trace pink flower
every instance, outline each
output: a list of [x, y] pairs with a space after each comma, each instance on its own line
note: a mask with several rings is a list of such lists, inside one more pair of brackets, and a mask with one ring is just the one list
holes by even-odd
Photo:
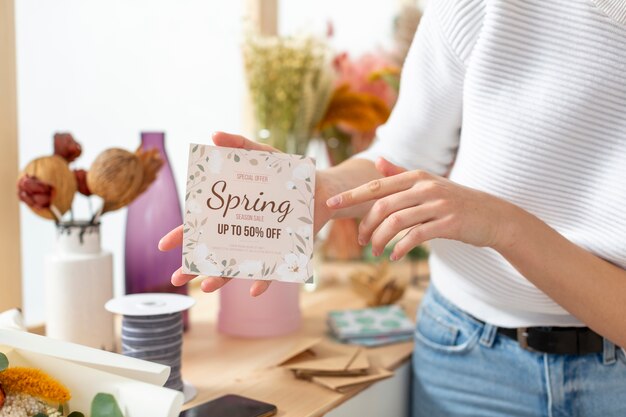
[[389, 108], [392, 108], [397, 98], [397, 93], [389, 84], [375, 74], [389, 70], [397, 70], [396, 65], [382, 53], [367, 53], [354, 60], [345, 52], [336, 56], [333, 63], [338, 75], [336, 82], [336, 88], [347, 83], [355, 92], [367, 93], [371, 94], [381, 99], [387, 104]]

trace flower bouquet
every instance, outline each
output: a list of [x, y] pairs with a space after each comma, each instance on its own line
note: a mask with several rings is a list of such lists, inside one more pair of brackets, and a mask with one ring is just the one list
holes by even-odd
[[50, 339], [45, 337], [12, 330], [0, 330], [0, 417], [80, 417], [85, 415], [93, 417], [176, 417], [180, 412], [183, 400], [182, 393], [162, 387], [170, 373], [168, 367], [86, 347]]
[[351, 58], [346, 52], [336, 56], [333, 62], [334, 68], [337, 75], [334, 90], [325, 113], [319, 123], [318, 127], [328, 146], [331, 163], [334, 165], [367, 148], [373, 140], [377, 127], [385, 123], [389, 116], [397, 98], [400, 70], [387, 54], [381, 52], [376, 54], [372, 53], [366, 54], [356, 59]]

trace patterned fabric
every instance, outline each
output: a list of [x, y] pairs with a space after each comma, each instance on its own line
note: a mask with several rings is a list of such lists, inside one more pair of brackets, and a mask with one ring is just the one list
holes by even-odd
[[412, 335], [414, 327], [413, 323], [407, 316], [402, 308], [396, 305], [386, 306], [353, 310], [334, 311], [330, 312], [328, 317], [329, 325], [334, 334], [341, 340], [360, 338], [387, 337], [405, 335]]

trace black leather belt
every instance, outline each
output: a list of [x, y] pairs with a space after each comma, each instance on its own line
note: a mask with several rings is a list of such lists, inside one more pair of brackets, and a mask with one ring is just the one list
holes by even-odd
[[592, 353], [598, 353], [603, 351], [603, 337], [586, 327], [532, 327], [528, 328], [498, 328], [498, 333], [517, 341], [521, 347], [527, 350], [545, 353], [556, 354], [582, 355]]

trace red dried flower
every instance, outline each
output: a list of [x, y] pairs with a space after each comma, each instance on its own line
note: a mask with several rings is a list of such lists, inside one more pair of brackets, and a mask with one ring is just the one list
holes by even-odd
[[2, 387], [2, 384], [0, 384], [0, 409], [2, 409], [4, 405], [6, 397], [6, 395]]
[[68, 133], [58, 133], [54, 135], [54, 154], [62, 157], [69, 163], [73, 161], [81, 155], [82, 151], [81, 145], [75, 141], [72, 135]]
[[18, 180], [18, 198], [29, 206], [29, 207], [37, 209], [45, 209], [50, 207], [53, 197], [54, 187], [44, 182], [33, 176], [25, 175]]
[[90, 196], [92, 194], [88, 186], [87, 181], [87, 171], [82, 169], [78, 169], [73, 171], [77, 182], [77, 187], [79, 192], [84, 195], [86, 196]]

